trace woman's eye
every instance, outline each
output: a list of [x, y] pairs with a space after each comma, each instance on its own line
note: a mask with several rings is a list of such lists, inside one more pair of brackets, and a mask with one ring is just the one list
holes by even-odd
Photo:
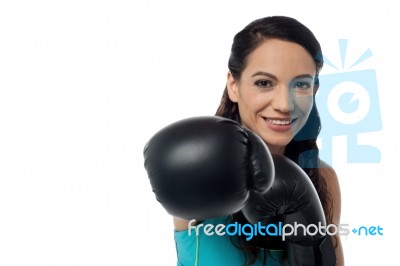
[[311, 88], [311, 84], [308, 82], [295, 82], [294, 87], [297, 89], [303, 90], [307, 90]]
[[255, 85], [261, 88], [267, 88], [273, 86], [272, 82], [268, 80], [259, 80], [261, 81], [257, 81], [256, 80]]

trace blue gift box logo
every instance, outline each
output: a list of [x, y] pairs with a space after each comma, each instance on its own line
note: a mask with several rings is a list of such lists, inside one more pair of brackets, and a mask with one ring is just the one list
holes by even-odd
[[[347, 139], [347, 163], [379, 163], [381, 159], [381, 154], [379, 148], [369, 145], [362, 145], [358, 143], [358, 134], [361, 133], [378, 131], [382, 129], [382, 125], [376, 74], [375, 70], [371, 69], [356, 71], [348, 71], [353, 67], [359, 64], [373, 55], [369, 48], [345, 71], [332, 74], [320, 75], [320, 87], [316, 96], [316, 102], [321, 118], [323, 129], [320, 134], [322, 145], [320, 152], [321, 158], [328, 163], [332, 164], [332, 155], [333, 151], [332, 140], [334, 136], [346, 135]], [[342, 62], [342, 69], [344, 69], [347, 46], [347, 40], [339, 40], [339, 44]], [[324, 57], [325, 64], [337, 69], [326, 57]]]

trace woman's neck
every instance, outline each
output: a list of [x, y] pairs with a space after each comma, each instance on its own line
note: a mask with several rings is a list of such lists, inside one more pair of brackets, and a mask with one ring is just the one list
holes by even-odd
[[267, 146], [271, 154], [275, 154], [284, 155], [285, 150], [285, 146], [279, 146], [267, 144]]

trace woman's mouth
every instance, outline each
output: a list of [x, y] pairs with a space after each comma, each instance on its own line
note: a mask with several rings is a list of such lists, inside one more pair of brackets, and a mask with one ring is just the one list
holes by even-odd
[[291, 119], [278, 119], [264, 118], [267, 123], [274, 125], [288, 125], [292, 123], [294, 121]]
[[268, 128], [275, 131], [286, 131], [291, 130], [292, 126], [292, 124], [298, 119], [294, 118], [275, 118], [263, 117], [265, 121]]

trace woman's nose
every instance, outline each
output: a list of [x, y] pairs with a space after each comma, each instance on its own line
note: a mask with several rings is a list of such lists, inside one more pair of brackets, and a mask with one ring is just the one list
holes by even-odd
[[283, 113], [287, 113], [293, 110], [294, 108], [294, 102], [292, 93], [289, 87], [289, 85], [282, 85], [275, 87], [273, 100], [272, 101], [272, 106], [274, 109]]

